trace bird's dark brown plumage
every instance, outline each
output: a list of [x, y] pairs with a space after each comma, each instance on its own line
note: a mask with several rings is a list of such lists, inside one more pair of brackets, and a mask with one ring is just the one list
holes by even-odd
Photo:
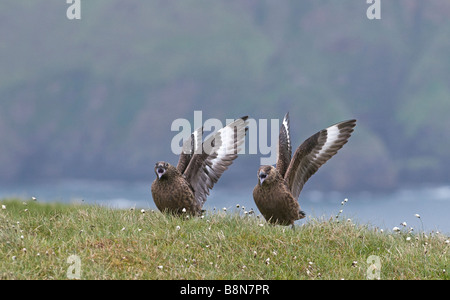
[[157, 178], [152, 184], [151, 188], [153, 199], [158, 209], [163, 212], [167, 212], [175, 214], [182, 214], [184, 208], [184, 212], [191, 215], [197, 215], [201, 210], [201, 206], [199, 202], [195, 201], [194, 192], [191, 185], [187, 182], [181, 173], [173, 166], [165, 162], [158, 162], [155, 167], [155, 171], [158, 177], [158, 170], [164, 169], [166, 171], [160, 179]]
[[165, 162], [160, 162], [156, 163], [155, 170], [156, 178], [151, 187], [152, 195], [157, 208], [161, 211], [179, 215], [185, 213], [192, 215], [200, 215], [202, 207], [210, 191], [226, 169], [230, 166], [240, 150], [240, 147], [244, 141], [248, 116], [239, 119], [224, 127], [213, 134], [202, 143], [203, 128], [200, 128], [193, 132], [188, 140], [183, 143], [183, 149], [179, 159], [177, 168]]
[[302, 189], [307, 180], [348, 141], [356, 124], [356, 120], [351, 120], [338, 123], [320, 131], [305, 140], [296, 150], [291, 160], [291, 145], [289, 127], [289, 115], [286, 114], [280, 131], [278, 156], [276, 168], [272, 166], [261, 166], [258, 171], [258, 183], [254, 189], [253, 194], [256, 205], [265, 219], [271, 223], [283, 225], [293, 225], [295, 221], [305, 217], [305, 213], [301, 209], [297, 200]]

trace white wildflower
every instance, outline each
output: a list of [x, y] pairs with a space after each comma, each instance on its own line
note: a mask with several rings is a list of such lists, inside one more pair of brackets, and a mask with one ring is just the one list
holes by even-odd
[[402, 225], [404, 227], [408, 226], [407, 225], [407, 223], [406, 222], [403, 222], [399, 224]]
[[418, 214], [413, 215], [418, 218], [420, 218], [420, 215]]
[[180, 230], [182, 228], [180, 226], [176, 226], [176, 230]]
[[184, 214], [186, 212], [186, 208], [183, 208], [182, 211]]
[[6, 210], [6, 206], [4, 205], [2, 205], [2, 210]]
[[400, 228], [398, 227], [393, 227], [392, 231], [393, 230], [395, 232], [399, 232], [400, 230]]
[[145, 209], [141, 209], [141, 213], [145, 214], [144, 213], [146, 212]]

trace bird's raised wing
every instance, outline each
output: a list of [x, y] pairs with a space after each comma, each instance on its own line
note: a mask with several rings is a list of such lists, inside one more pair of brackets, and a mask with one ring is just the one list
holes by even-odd
[[283, 178], [289, 166], [291, 159], [292, 153], [292, 149], [290, 137], [289, 112], [284, 117], [282, 124], [279, 135], [278, 152], [276, 168]]
[[244, 141], [248, 116], [236, 120], [228, 125], [222, 128], [208, 138], [203, 144], [203, 150], [201, 154], [194, 154], [189, 164], [184, 173], [186, 179], [191, 185], [194, 191], [196, 200], [200, 202], [201, 206], [205, 202], [210, 190], [218, 180], [224, 171], [232, 164], [233, 160], [237, 158], [240, 147]]
[[178, 171], [182, 174], [184, 173], [192, 158], [195, 153], [198, 153], [201, 148], [203, 132], [203, 127], [200, 127], [192, 133], [188, 139], [183, 143], [182, 149], [177, 166]]
[[318, 132], [303, 142], [296, 150], [285, 176], [285, 181], [294, 198], [297, 199], [305, 183], [324, 163], [337, 153], [342, 146], [347, 143], [356, 124], [356, 120], [348, 120], [331, 126]]

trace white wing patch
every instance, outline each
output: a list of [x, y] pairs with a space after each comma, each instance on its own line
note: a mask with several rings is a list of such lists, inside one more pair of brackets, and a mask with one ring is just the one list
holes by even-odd
[[[211, 160], [211, 166], [207, 165], [207, 168], [214, 170], [219, 163], [223, 163], [224, 160], [230, 160], [230, 155], [235, 155], [240, 151], [240, 147], [244, 141], [245, 135], [245, 127], [246, 123], [242, 122], [242, 124], [236, 124], [239, 126], [227, 126], [219, 130], [216, 136], [221, 140], [219, 149], [216, 150], [217, 156]], [[235, 128], [237, 128], [237, 137], [235, 134]]]
[[290, 149], [291, 145], [291, 141], [290, 137], [289, 126], [287, 118], [287, 114], [283, 120], [283, 123], [282, 123], [285, 129], [287, 137], [288, 146]]
[[202, 154], [196, 154], [190, 163], [185, 173], [186, 178], [193, 188], [196, 200], [202, 205], [206, 200], [207, 195], [209, 195], [209, 191], [219, 179], [224, 171], [232, 164], [233, 160], [237, 158], [241, 146], [244, 142], [247, 123], [247, 117], [243, 117], [222, 128], [208, 137], [203, 143], [203, 150]]
[[202, 150], [202, 136], [203, 132], [201, 131], [204, 129], [200, 129], [193, 132], [193, 145], [194, 147], [192, 155], [193, 154], [201, 154]]
[[316, 159], [326, 153], [336, 142], [339, 138], [340, 131], [337, 125], [335, 125], [326, 129], [327, 131], [327, 138], [325, 143], [316, 156]]
[[289, 188], [294, 198], [297, 199], [304, 185], [311, 176], [324, 164], [332, 157], [346, 144], [352, 133], [356, 124], [356, 119], [344, 121], [329, 127], [318, 132], [303, 142], [297, 149], [295, 153], [285, 177]]

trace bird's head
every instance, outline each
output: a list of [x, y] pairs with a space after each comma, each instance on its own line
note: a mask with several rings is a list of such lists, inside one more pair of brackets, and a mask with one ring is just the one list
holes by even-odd
[[162, 162], [157, 162], [154, 169], [155, 173], [160, 181], [165, 174], [166, 174], [169, 168], [170, 164], [166, 162], [160, 161]]
[[261, 166], [258, 171], [257, 173], [258, 179], [258, 183], [261, 187], [263, 184], [269, 184], [273, 182], [277, 179], [277, 173], [276, 169], [272, 166]]

